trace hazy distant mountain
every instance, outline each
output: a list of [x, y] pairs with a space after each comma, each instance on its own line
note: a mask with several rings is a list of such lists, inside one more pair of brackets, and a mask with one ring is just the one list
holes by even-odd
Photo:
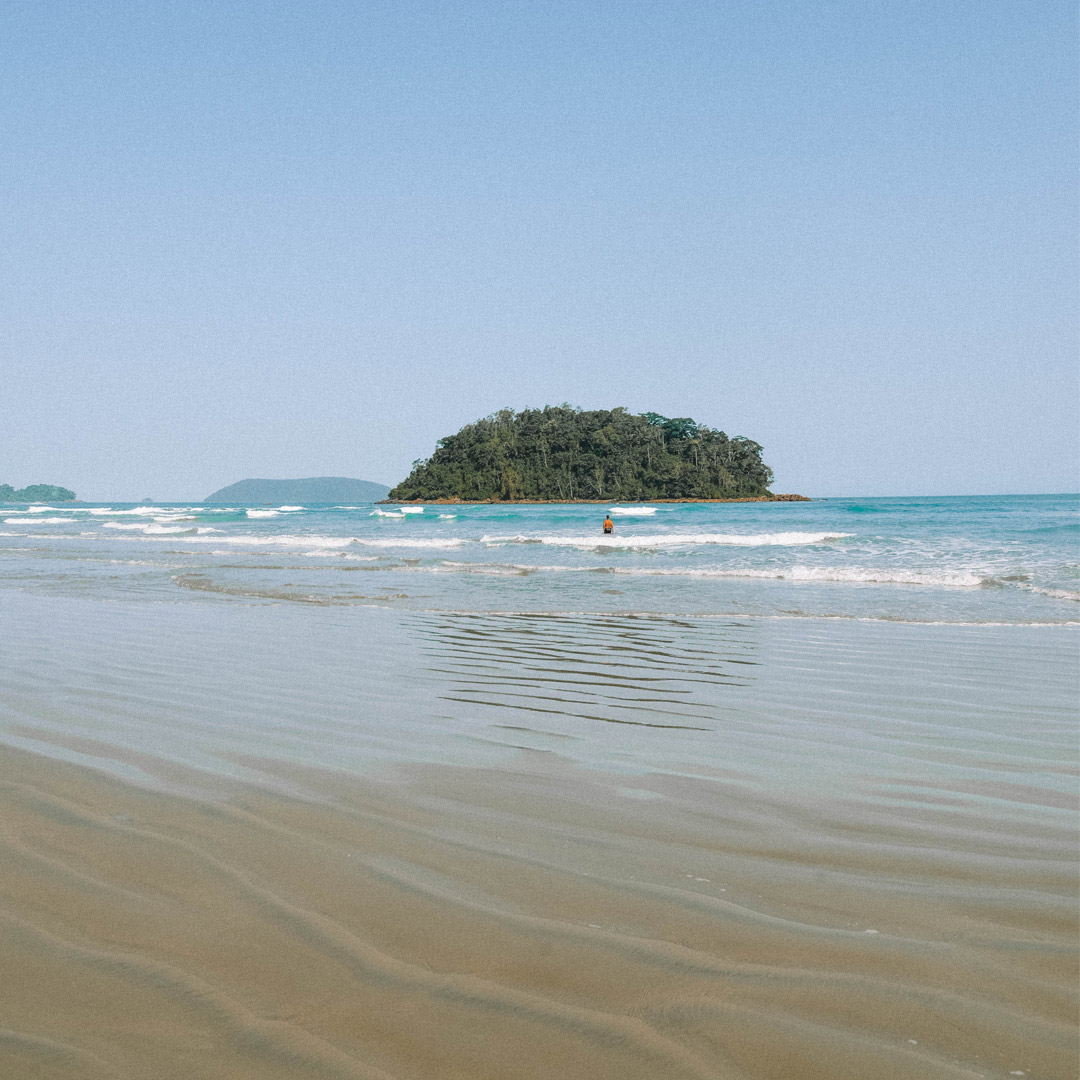
[[264, 504], [351, 503], [375, 502], [386, 498], [390, 487], [373, 482], [343, 477], [316, 477], [301, 479], [246, 479], [227, 486], [206, 497], [203, 501], [209, 503]]

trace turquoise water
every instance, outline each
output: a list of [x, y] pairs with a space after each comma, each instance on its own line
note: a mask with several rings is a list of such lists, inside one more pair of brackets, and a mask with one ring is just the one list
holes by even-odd
[[[815, 500], [806, 503], [454, 506], [239, 506], [102, 504], [0, 507], [0, 585], [64, 595], [193, 602], [227, 601], [385, 606], [431, 611], [588, 612], [878, 619], [907, 622], [1059, 624], [1080, 620], [1080, 501], [1075, 495]], [[604, 536], [599, 525], [609, 509], [617, 525], [613, 536]]]

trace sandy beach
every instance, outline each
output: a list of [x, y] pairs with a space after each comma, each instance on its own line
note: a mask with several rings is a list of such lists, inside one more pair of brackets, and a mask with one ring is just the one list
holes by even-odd
[[766, 621], [418, 615], [231, 605], [106, 605], [7, 593], [4, 598], [2, 817], [0, 1073], [13, 1078], [309, 1077], [412, 1078], [968, 1078], [1018, 1075], [1069, 1080], [1076, 1072], [1074, 634], [1071, 628], [957, 628]]

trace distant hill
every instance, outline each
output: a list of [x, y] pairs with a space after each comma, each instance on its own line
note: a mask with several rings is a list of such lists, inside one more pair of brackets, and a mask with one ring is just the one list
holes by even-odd
[[730, 436], [687, 418], [668, 418], [652, 412], [636, 416], [621, 408], [587, 411], [565, 405], [515, 412], [508, 408], [468, 425], [455, 434], [439, 440], [432, 457], [415, 463], [411, 475], [389, 492], [392, 501], [527, 501], [775, 499], [768, 489], [773, 473], [761, 460], [762, 446], [745, 437]]
[[6, 484], [0, 484], [0, 502], [49, 502], [72, 501], [77, 498], [76, 494], [70, 490], [56, 485], [40, 484], [31, 485], [25, 488], [17, 490]]
[[373, 482], [342, 477], [315, 477], [302, 479], [246, 479], [220, 489], [203, 499], [204, 503], [279, 504], [335, 503], [359, 503], [381, 501], [390, 492], [387, 486]]

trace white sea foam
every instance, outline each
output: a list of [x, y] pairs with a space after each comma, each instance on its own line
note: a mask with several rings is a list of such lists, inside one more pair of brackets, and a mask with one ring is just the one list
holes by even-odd
[[502, 563], [478, 563], [441, 560], [438, 565], [410, 567], [406, 569], [415, 571], [437, 573], [461, 573], [500, 576], [520, 576], [528, 574], [548, 572], [557, 573], [576, 573], [593, 571], [592, 567]]
[[247, 509], [245, 512], [247, 517], [252, 518], [268, 518], [275, 517], [280, 515], [280, 510], [274, 509]]
[[451, 519], [456, 519], [458, 515], [456, 514], [450, 514], [439, 514], [437, 518], [446, 520]]
[[352, 542], [358, 545], [380, 548], [425, 548], [440, 549], [460, 547], [465, 541], [459, 538], [424, 538], [366, 539], [354, 538]]
[[1035, 586], [1027, 586], [1031, 591], [1051, 598], [1071, 601], [1076, 602], [1080, 602], [1080, 591], [1061, 589], [1046, 588]]
[[387, 511], [376, 508], [371, 512], [370, 516], [399, 519], [404, 517], [403, 513], [399, 511]]
[[226, 536], [218, 534], [212, 537], [205, 537], [197, 535], [185, 535], [175, 538], [187, 543], [212, 543], [217, 545], [226, 544], [242, 547], [273, 546], [297, 550], [314, 549], [339, 549], [352, 546], [383, 548], [426, 548], [441, 549], [459, 547], [464, 541], [458, 538], [427, 539], [415, 538], [401, 538], [387, 539], [284, 534], [275, 536]]
[[644, 506], [640, 507], [610, 507], [609, 514], [613, 516], [649, 516], [654, 515], [657, 511], [657, 507], [651, 507]]
[[305, 509], [303, 506], [298, 506], [284, 505], [277, 508], [280, 512], [299, 512]]
[[310, 550], [302, 553], [307, 558], [331, 558], [342, 559], [352, 562], [377, 562], [388, 557], [373, 555], [361, 555], [345, 550]]
[[[749, 568], [585, 566], [503, 563], [475, 563], [444, 560], [436, 567], [420, 567], [414, 568], [440, 572], [455, 572], [500, 575], [535, 573], [611, 574], [634, 577], [671, 577], [701, 579], [734, 579], [741, 578], [848, 584], [910, 585], [965, 588], [983, 587], [991, 580], [971, 572], [932, 572], [876, 569], [856, 567], [817, 567], [797, 566], [762, 569]], [[1068, 598], [1080, 599], [1080, 594]]]
[[320, 547], [334, 549], [346, 547], [353, 542], [351, 537], [326, 537], [282, 534], [274, 536], [232, 536], [219, 534], [212, 537], [194, 536], [186, 536], [179, 538], [188, 543], [212, 543], [216, 545], [226, 544], [241, 547], [279, 547], [299, 549]]
[[682, 546], [722, 545], [731, 546], [783, 546], [816, 545], [850, 537], [855, 534], [843, 533], [782, 532], [778, 533], [744, 534], [710, 533], [676, 534], [562, 536], [550, 535], [528, 536], [524, 535], [502, 536], [486, 535], [481, 538], [482, 543], [493, 545], [512, 543], [519, 544], [539, 543], [547, 545], [573, 547], [587, 549], [652, 548]]
[[162, 508], [151, 506], [142, 506], [139, 507], [121, 510], [116, 510], [106, 507], [100, 507], [90, 508], [86, 511], [93, 516], [156, 516], [162, 514]]
[[236, 513], [234, 509], [220, 508], [211, 508], [200, 506], [186, 506], [168, 507], [149, 505], [125, 509], [114, 509], [107, 507], [87, 507], [73, 508], [67, 512], [88, 514], [94, 516], [117, 517], [152, 517], [158, 520], [165, 518], [175, 520], [181, 518], [212, 513]]
[[399, 509], [401, 514], [405, 515], [416, 514], [420, 514], [424, 513], [425, 507], [409, 507], [400, 507]]
[[101, 528], [129, 531], [137, 531], [143, 534], [148, 535], [195, 533], [205, 531], [219, 531], [210, 529], [196, 529], [190, 526], [180, 525], [170, 525], [155, 523], [144, 524], [135, 523], [105, 522]]
[[4, 523], [22, 525], [37, 525], [49, 523], [55, 523], [70, 524], [71, 518], [55, 517], [44, 517], [22, 518], [13, 517], [4, 519]]
[[765, 568], [614, 568], [614, 573], [623, 575], [672, 576], [702, 578], [744, 578], [831, 583], [905, 585], [969, 588], [982, 587], [990, 580], [976, 573], [964, 571], [924, 571], [843, 566], [835, 567], [813, 567], [796, 565], [789, 567]]

